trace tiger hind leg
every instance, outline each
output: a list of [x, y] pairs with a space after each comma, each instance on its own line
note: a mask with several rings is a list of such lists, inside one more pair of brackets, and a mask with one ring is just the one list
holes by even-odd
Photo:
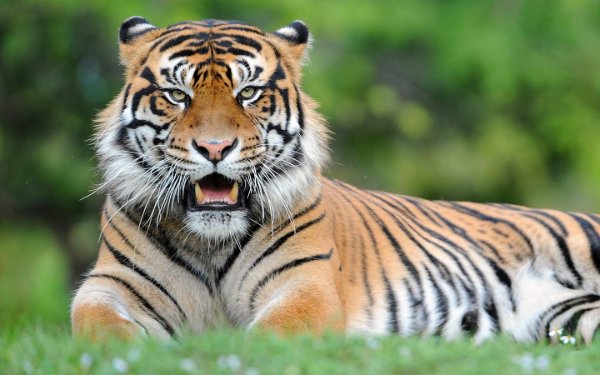
[[137, 336], [142, 333], [139, 327], [128, 317], [105, 305], [94, 305], [89, 304], [78, 306], [72, 310], [72, 328], [74, 336], [79, 336], [86, 337], [93, 341], [102, 341], [114, 337], [128, 341], [133, 339]]
[[600, 324], [600, 295], [581, 288], [569, 288], [558, 282], [553, 271], [549, 270], [534, 269], [530, 264], [523, 268], [519, 274], [515, 288], [515, 296], [518, 301], [518, 308], [506, 322], [505, 330], [512, 334], [514, 338], [520, 341], [548, 340], [556, 342], [565, 336], [581, 337], [585, 343], [591, 342]]
[[571, 337], [576, 338], [580, 337], [586, 344], [590, 344], [599, 328], [600, 322], [600, 296], [591, 294], [564, 301], [547, 310], [540, 321], [538, 333], [540, 337], [546, 336], [553, 342], [558, 342], [562, 340], [570, 341]]

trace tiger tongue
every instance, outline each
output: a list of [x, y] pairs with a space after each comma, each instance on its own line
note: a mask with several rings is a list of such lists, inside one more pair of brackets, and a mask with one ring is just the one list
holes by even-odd
[[237, 203], [238, 195], [238, 183], [234, 182], [232, 186], [207, 186], [201, 187], [199, 183], [195, 183], [195, 196], [197, 204], [202, 204], [221, 203], [228, 204], [232, 205]]

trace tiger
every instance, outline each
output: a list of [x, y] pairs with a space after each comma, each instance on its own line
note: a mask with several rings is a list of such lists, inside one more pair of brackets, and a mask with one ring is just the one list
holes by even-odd
[[119, 31], [120, 61], [124, 68], [124, 88], [97, 117], [95, 142], [105, 199], [101, 215], [101, 240], [97, 260], [78, 288], [71, 304], [72, 331], [75, 336], [133, 338], [147, 336], [166, 340], [219, 328], [263, 330], [277, 334], [312, 334], [438, 336], [449, 340], [464, 337], [480, 343], [501, 333], [523, 342], [557, 340], [556, 330], [564, 328], [589, 344], [600, 324], [600, 215], [529, 208], [506, 204], [439, 201], [361, 189], [323, 175], [329, 156], [330, 131], [314, 100], [301, 90], [302, 71], [313, 39], [305, 23], [297, 20], [271, 33], [238, 21], [205, 20], [181, 22], [161, 29], [140, 16], [124, 20]]

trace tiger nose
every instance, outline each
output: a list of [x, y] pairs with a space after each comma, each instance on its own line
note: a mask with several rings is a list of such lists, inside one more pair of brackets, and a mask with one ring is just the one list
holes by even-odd
[[203, 156], [207, 159], [215, 164], [226, 157], [235, 147], [238, 141], [237, 138], [233, 140], [223, 140], [215, 139], [205, 140], [199, 141], [193, 140], [192, 144], [195, 149]]

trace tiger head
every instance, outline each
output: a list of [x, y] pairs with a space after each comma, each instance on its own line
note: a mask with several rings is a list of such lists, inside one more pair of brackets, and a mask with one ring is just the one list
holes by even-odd
[[160, 223], [162, 219], [177, 220], [191, 233], [205, 239], [226, 240], [242, 235], [252, 222], [264, 223], [282, 219], [299, 199], [314, 187], [327, 156], [327, 131], [322, 117], [315, 112], [316, 104], [300, 90], [301, 69], [310, 39], [309, 30], [299, 20], [272, 33], [238, 22], [208, 20], [180, 23], [164, 28], [153, 26], [142, 17], [131, 17], [120, 28], [120, 60], [125, 69], [125, 84], [121, 92], [98, 117], [97, 148], [106, 191], [124, 209], [135, 209], [146, 221]]

